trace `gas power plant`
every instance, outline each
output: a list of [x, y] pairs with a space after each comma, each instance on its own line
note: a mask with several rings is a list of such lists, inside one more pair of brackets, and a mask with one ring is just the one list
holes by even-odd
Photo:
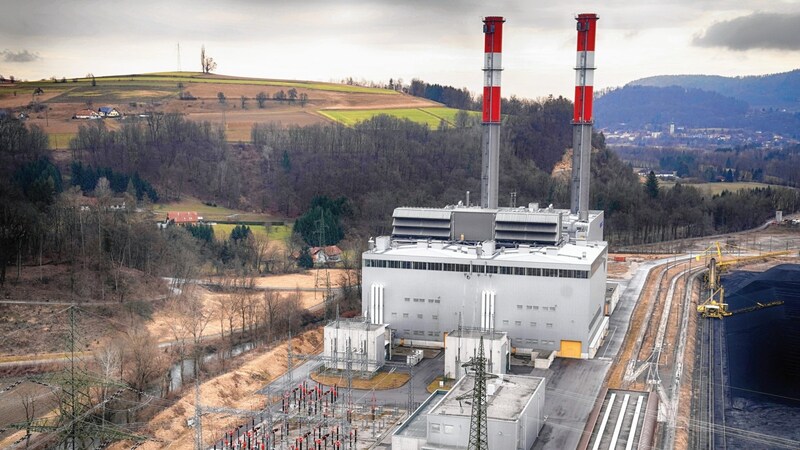
[[441, 208], [399, 207], [393, 211], [392, 235], [371, 239], [368, 250], [363, 253], [362, 306], [364, 316], [370, 323], [387, 325], [394, 342], [423, 347], [443, 347], [448, 333], [466, 330], [506, 333], [516, 354], [551, 352], [563, 357], [590, 358], [594, 356], [609, 325], [605, 309], [607, 244], [603, 239], [604, 211], [588, 210], [592, 125], [592, 92], [597, 14], [579, 14], [577, 19], [577, 46], [573, 156], [570, 209], [559, 209], [534, 203], [519, 207], [498, 207], [498, 196], [501, 117], [501, 92], [503, 17], [486, 17], [482, 22], [485, 37], [481, 193], [480, 205], [471, 205], [468, 194], [465, 201]]

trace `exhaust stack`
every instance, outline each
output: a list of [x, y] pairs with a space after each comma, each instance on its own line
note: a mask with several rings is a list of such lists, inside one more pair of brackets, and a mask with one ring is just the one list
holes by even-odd
[[501, 114], [501, 93], [500, 89], [501, 79], [502, 31], [504, 20], [501, 16], [484, 17], [485, 50], [484, 65], [483, 114], [482, 119], [483, 128], [482, 147], [481, 194], [481, 207], [486, 208], [498, 208], [499, 150]]
[[576, 17], [577, 25], [577, 48], [575, 96], [573, 120], [573, 159], [571, 185], [571, 213], [578, 214], [579, 221], [588, 221], [590, 171], [591, 149], [591, 142], [593, 123], [592, 109], [595, 50], [596, 23], [599, 18], [595, 13], [580, 14]]

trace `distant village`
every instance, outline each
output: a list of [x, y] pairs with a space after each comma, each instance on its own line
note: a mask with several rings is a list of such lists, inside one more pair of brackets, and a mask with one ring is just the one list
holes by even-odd
[[686, 128], [672, 123], [664, 130], [603, 130], [607, 144], [614, 146], [689, 148], [707, 148], [732, 147], [743, 146], [761, 148], [780, 148], [800, 142], [796, 139], [776, 134], [744, 129], [726, 128]]

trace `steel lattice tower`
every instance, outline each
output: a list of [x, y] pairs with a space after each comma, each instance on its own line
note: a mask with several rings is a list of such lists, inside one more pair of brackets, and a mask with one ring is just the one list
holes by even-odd
[[488, 450], [487, 413], [486, 380], [486, 360], [484, 353], [483, 336], [481, 336], [477, 356], [463, 366], [467, 367], [471, 366], [475, 372], [474, 375], [474, 385], [472, 395], [472, 406], [468, 450]]

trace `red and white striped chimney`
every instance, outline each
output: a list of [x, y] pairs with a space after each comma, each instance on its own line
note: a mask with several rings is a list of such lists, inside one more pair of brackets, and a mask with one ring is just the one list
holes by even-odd
[[501, 92], [500, 91], [501, 80], [502, 46], [502, 31], [505, 20], [501, 17], [487, 17], [483, 19], [484, 24], [485, 44], [484, 69], [483, 112], [483, 123], [500, 123]]
[[596, 14], [579, 14], [577, 18], [577, 47], [576, 72], [575, 98], [573, 123], [592, 123], [593, 76], [594, 72], [596, 25], [598, 18]]
[[596, 14], [580, 14], [576, 17], [577, 25], [577, 48], [575, 97], [573, 119], [573, 160], [571, 184], [571, 214], [577, 214], [580, 221], [588, 221], [591, 144], [593, 117], [592, 111], [593, 101], [593, 77], [594, 73], [596, 25], [598, 18]]
[[506, 21], [501, 17], [491, 16], [483, 19], [483, 29], [485, 37], [483, 111], [483, 128], [481, 190], [481, 206], [485, 208], [498, 208], [499, 147], [499, 141], [501, 117], [501, 76], [503, 23]]

